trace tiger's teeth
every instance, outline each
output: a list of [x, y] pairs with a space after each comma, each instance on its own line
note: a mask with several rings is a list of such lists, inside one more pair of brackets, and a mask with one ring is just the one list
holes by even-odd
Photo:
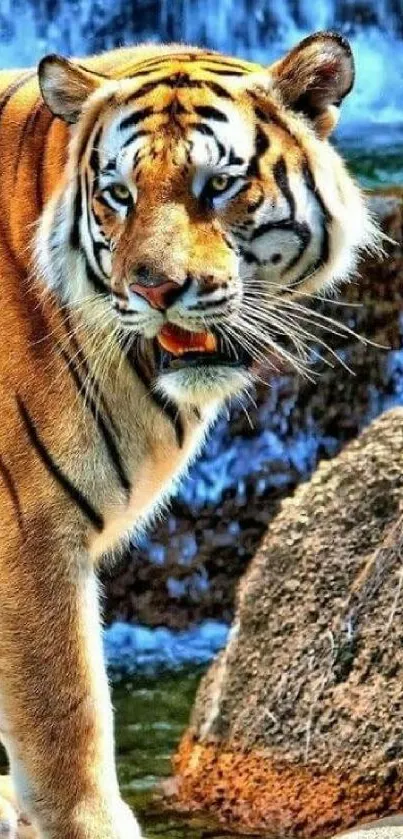
[[167, 324], [162, 328], [157, 336], [157, 340], [162, 348], [173, 355], [180, 356], [188, 352], [209, 352], [214, 353], [217, 349], [217, 341], [214, 335], [208, 332], [190, 332], [172, 324]]

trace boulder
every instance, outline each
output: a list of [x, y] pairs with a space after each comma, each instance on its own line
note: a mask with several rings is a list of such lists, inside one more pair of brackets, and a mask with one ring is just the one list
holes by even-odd
[[176, 804], [187, 810], [209, 809], [225, 824], [262, 833], [267, 837], [328, 837], [351, 826], [403, 810], [403, 411], [402, 407], [386, 412], [330, 462], [322, 462], [310, 482], [301, 485], [283, 504], [239, 588], [236, 615], [228, 645], [202, 680], [190, 723], [175, 759]]
[[172, 505], [170, 514], [157, 523], [145, 542], [128, 553], [119, 569], [115, 569], [106, 580], [108, 620], [120, 619], [181, 629], [207, 618], [231, 621], [237, 582], [257, 548], [282, 499], [291, 493], [299, 482], [308, 478], [320, 460], [332, 457], [374, 417], [387, 407], [403, 400], [403, 358], [397, 351], [401, 346], [401, 315], [403, 304], [403, 226], [402, 193], [396, 190], [372, 195], [370, 203], [389, 239], [385, 241], [385, 259], [369, 257], [361, 265], [360, 278], [344, 287], [337, 301], [324, 304], [314, 301], [315, 308], [374, 343], [363, 343], [347, 332], [344, 337], [322, 331], [321, 336], [340, 354], [340, 362], [328, 350], [316, 365], [313, 381], [303, 380], [291, 371], [284, 372], [256, 394], [256, 406], [247, 405], [248, 416], [234, 406], [229, 423], [224, 419], [216, 428], [199, 460]]

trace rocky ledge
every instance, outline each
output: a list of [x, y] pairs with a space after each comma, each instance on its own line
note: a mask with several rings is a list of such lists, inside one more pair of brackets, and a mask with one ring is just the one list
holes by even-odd
[[403, 810], [403, 409], [398, 408], [384, 414], [332, 461], [322, 463], [309, 483], [299, 486], [293, 498], [285, 500], [239, 589], [236, 616], [229, 642], [202, 682], [189, 727], [176, 756], [175, 805], [188, 810], [209, 809], [225, 824], [275, 837], [328, 837], [353, 825]]

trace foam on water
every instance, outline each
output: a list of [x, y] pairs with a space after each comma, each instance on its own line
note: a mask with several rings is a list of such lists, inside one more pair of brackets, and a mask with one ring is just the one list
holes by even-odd
[[110, 672], [115, 676], [130, 676], [136, 673], [141, 673], [150, 675], [163, 670], [177, 670], [186, 667], [207, 664], [219, 650], [224, 647], [228, 636], [228, 626], [221, 622], [209, 620], [191, 629], [175, 632], [164, 627], [151, 629], [140, 625], [131, 625], [121, 622], [116, 622], [104, 631], [104, 650]]

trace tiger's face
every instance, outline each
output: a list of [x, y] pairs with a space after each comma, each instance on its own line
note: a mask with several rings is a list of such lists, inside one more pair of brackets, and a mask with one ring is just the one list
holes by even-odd
[[244, 387], [256, 362], [261, 362], [268, 353], [291, 354], [281, 346], [281, 337], [291, 335], [296, 300], [334, 285], [353, 271], [360, 249], [369, 245], [374, 232], [360, 195], [327, 139], [336, 123], [339, 103], [353, 85], [352, 55], [344, 39], [323, 32], [306, 40], [268, 70], [253, 64], [194, 49], [168, 48], [136, 63], [128, 77], [108, 79], [56, 57], [45, 58], [39, 68], [42, 93], [53, 113], [74, 124], [65, 184], [53, 201], [46, 233], [48, 260], [46, 270], [67, 298], [78, 302], [92, 294], [106, 296], [123, 334], [147, 347], [155, 363], [155, 384], [167, 394], [180, 401], [197, 403], [231, 394]]

